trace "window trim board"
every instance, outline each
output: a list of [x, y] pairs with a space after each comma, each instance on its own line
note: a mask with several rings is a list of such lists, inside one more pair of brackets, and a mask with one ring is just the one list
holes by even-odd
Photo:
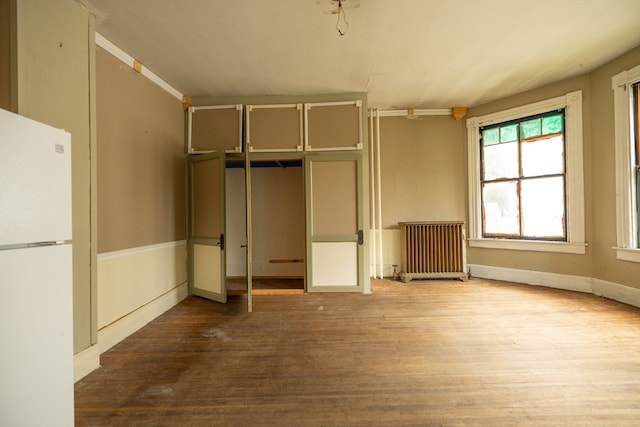
[[[640, 82], [640, 65], [624, 71], [612, 76], [612, 88], [614, 95], [615, 158], [616, 190], [616, 246], [612, 249], [616, 250], [616, 259], [640, 263], [640, 248], [638, 248], [637, 226], [634, 220], [634, 213], [637, 208], [634, 196], [635, 174], [631, 159], [631, 143], [634, 131], [631, 127], [631, 113], [633, 109], [633, 98], [630, 89], [633, 84]], [[635, 188], [636, 192], [640, 190]]]
[[[584, 204], [583, 142], [582, 115], [582, 91], [574, 91], [561, 96], [501, 111], [467, 119], [469, 210], [469, 243], [471, 247], [577, 253], [586, 254]], [[565, 109], [565, 141], [567, 200], [567, 242], [495, 239], [482, 237], [482, 225], [479, 128], [485, 126], [504, 122], [563, 108]]]
[[483, 238], [481, 239], [469, 239], [469, 246], [474, 247], [495, 249], [518, 250], [544, 252], [568, 253], [579, 254], [584, 254], [588, 245], [585, 243], [573, 243], [561, 241], [555, 241], [504, 239]]

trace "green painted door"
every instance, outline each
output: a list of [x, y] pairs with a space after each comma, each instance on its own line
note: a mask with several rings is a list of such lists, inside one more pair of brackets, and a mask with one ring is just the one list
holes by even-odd
[[189, 208], [190, 217], [188, 239], [189, 261], [189, 289], [191, 294], [211, 299], [220, 302], [226, 302], [227, 296], [226, 286], [225, 227], [225, 152], [215, 152], [210, 154], [196, 155], [190, 155], [188, 159], [189, 181]]
[[306, 204], [307, 220], [307, 291], [332, 291], [361, 292], [364, 281], [364, 277], [362, 169], [362, 155], [358, 154], [324, 154], [316, 156], [307, 156], [305, 166]]

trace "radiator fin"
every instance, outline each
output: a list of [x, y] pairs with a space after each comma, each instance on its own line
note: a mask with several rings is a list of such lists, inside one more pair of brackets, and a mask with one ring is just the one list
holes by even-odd
[[402, 236], [402, 267], [400, 276], [405, 283], [414, 278], [467, 278], [466, 267], [466, 247], [464, 222], [405, 222], [400, 224]]

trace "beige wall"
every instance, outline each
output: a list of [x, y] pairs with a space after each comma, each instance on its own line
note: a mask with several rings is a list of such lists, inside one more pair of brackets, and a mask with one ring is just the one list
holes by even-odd
[[184, 115], [179, 100], [172, 96], [101, 48], [96, 47], [98, 168], [98, 253], [186, 239], [185, 204]]
[[[585, 255], [470, 248], [467, 253], [468, 263], [516, 269], [591, 277], [624, 285], [640, 288], [640, 264], [616, 260], [612, 248], [616, 240], [615, 203], [613, 96], [610, 78], [621, 71], [640, 64], [640, 46], [591, 73], [562, 81], [487, 104], [469, 109], [467, 118], [491, 113], [559, 96], [580, 89], [583, 94], [583, 129], [585, 204], [585, 230], [588, 247]], [[391, 265], [400, 261], [399, 233], [396, 225], [398, 221], [468, 219], [466, 137], [466, 123], [442, 116], [428, 116], [416, 121], [400, 117], [383, 117], [380, 121], [383, 235], [385, 242], [384, 259], [385, 275], [392, 271]]]
[[180, 101], [100, 47], [96, 47], [96, 85], [98, 160], [97, 183], [98, 221], [97, 292], [98, 302], [97, 306], [98, 348], [101, 353], [185, 297], [187, 287], [186, 242], [185, 194], [184, 115]]
[[92, 89], [94, 72], [93, 53], [94, 40], [93, 19], [78, 2], [67, 0], [52, 2], [48, 0], [18, 0], [16, 12], [16, 78], [11, 81], [11, 91], [17, 95], [11, 102], [17, 106], [17, 112], [22, 115], [68, 131], [72, 135], [73, 259], [74, 331], [74, 347], [77, 352], [90, 346], [96, 339], [94, 287], [95, 271], [91, 269], [95, 262], [95, 249], [92, 243], [92, 198], [90, 189], [93, 175], [91, 155], [94, 144], [91, 124], [93, 111]]
[[457, 122], [451, 116], [421, 116], [415, 120], [410, 120], [403, 117], [384, 117], [380, 118], [381, 188], [383, 229], [397, 228], [397, 222], [429, 220], [464, 220], [466, 207], [466, 177], [465, 146], [466, 132], [464, 121]]
[[613, 92], [611, 85], [611, 78], [622, 71], [640, 65], [640, 46], [630, 52], [612, 61], [591, 74], [592, 100], [591, 106], [592, 160], [591, 164], [592, 178], [593, 218], [594, 224], [593, 233], [595, 262], [594, 269], [594, 277], [604, 280], [640, 288], [640, 264], [627, 261], [620, 261], [615, 258], [615, 253], [612, 247], [616, 245], [616, 239], [615, 166]]
[[585, 233], [588, 244], [586, 254], [565, 254], [529, 251], [518, 251], [476, 248], [468, 248], [468, 263], [517, 269], [573, 275], [589, 277], [593, 277], [594, 253], [593, 228], [594, 221], [592, 213], [593, 198], [591, 160], [592, 156], [591, 107], [592, 99], [590, 81], [588, 74], [575, 78], [559, 82], [484, 105], [469, 109], [468, 117], [475, 117], [563, 95], [569, 92], [582, 90], [583, 102], [583, 139], [584, 161], [585, 215]]
[[592, 277], [634, 287], [640, 287], [640, 264], [615, 260], [615, 252], [611, 249], [615, 244], [616, 235], [615, 220], [615, 198], [613, 100], [610, 77], [623, 70], [640, 64], [640, 48], [636, 49], [588, 74], [549, 85], [468, 110], [470, 118], [562, 95], [572, 91], [583, 90], [583, 125], [586, 240], [588, 244], [586, 255], [582, 255], [469, 248], [468, 255], [469, 263], [518, 269]]

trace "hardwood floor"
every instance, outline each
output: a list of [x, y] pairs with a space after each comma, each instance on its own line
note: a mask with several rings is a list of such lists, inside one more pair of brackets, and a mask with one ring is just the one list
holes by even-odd
[[640, 426], [640, 309], [586, 294], [474, 279], [467, 282], [447, 281], [400, 282], [373, 281], [374, 295], [346, 294], [310, 294], [286, 296], [254, 296], [254, 313], [247, 313], [244, 296], [231, 297], [226, 306], [192, 296], [101, 356], [102, 367], [75, 384], [76, 426], [343, 426], [572, 425]]
[[[304, 278], [287, 278], [283, 279], [263, 278], [253, 278], [252, 283], [252, 295], [283, 295], [304, 294]], [[229, 278], [226, 283], [227, 289], [227, 294], [232, 296], [241, 295], [246, 295], [247, 291], [247, 287], [246, 278]]]

